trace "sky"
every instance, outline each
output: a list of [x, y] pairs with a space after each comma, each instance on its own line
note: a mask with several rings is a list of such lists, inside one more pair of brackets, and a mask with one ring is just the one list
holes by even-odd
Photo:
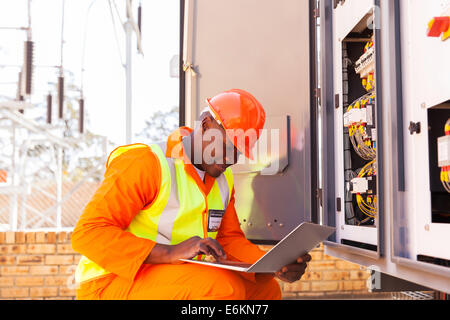
[[[114, 5], [115, 29], [112, 21], [108, 0], [64, 0], [64, 26], [63, 64], [67, 81], [71, 76], [76, 87], [81, 87], [81, 69], [84, 64], [83, 91], [88, 120], [87, 129], [97, 134], [104, 135], [117, 144], [125, 144], [125, 70], [122, 65], [125, 61], [125, 35], [121, 22], [125, 21], [125, 0], [115, 0], [121, 21], [118, 20]], [[133, 133], [138, 134], [152, 113], [158, 110], [169, 110], [179, 103], [178, 79], [170, 77], [170, 60], [179, 53], [179, 0], [142, 0], [142, 43], [144, 56], [138, 54], [135, 35], [132, 43]], [[61, 40], [63, 0], [31, 0], [32, 39], [35, 43], [33, 95], [31, 97], [32, 104], [43, 101], [56, 82], [59, 72], [58, 68], [42, 66], [59, 66], [61, 62]], [[16, 66], [23, 63], [23, 43], [26, 39], [26, 31], [0, 29], [0, 99], [5, 99], [7, 95], [15, 97], [17, 76], [19, 70]], [[0, 27], [21, 27], [28, 25], [27, 0], [0, 0]], [[136, 21], [138, 0], [133, 0], [134, 14]], [[84, 46], [84, 63], [82, 63], [83, 51]], [[53, 92], [55, 102], [57, 93]], [[82, 41], [86, 33], [86, 42]]]

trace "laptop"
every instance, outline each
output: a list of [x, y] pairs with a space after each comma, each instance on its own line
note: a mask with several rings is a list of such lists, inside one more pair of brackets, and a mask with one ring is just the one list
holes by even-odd
[[227, 269], [236, 271], [252, 273], [272, 273], [278, 271], [284, 266], [295, 262], [297, 258], [306, 254], [317, 246], [335, 232], [335, 228], [307, 222], [303, 222], [294, 229], [257, 261], [253, 264], [233, 261], [209, 262], [205, 261], [199, 261], [191, 259], [180, 259], [180, 261]]

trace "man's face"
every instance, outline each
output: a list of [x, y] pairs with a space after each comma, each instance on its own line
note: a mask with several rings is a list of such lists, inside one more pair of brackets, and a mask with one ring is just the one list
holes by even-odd
[[203, 167], [209, 175], [215, 178], [219, 177], [228, 167], [236, 163], [240, 154], [240, 152], [233, 144], [227, 136], [225, 129], [213, 119], [208, 117], [202, 121], [202, 163]]

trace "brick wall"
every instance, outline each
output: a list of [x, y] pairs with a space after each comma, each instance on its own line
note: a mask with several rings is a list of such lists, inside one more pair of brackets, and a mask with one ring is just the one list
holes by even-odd
[[80, 258], [72, 249], [70, 238], [71, 233], [65, 232], [0, 232], [0, 299], [75, 299], [75, 290], [73, 274]]
[[[75, 299], [75, 288], [73, 274], [81, 256], [72, 250], [70, 239], [71, 232], [0, 232], [0, 299]], [[323, 247], [314, 249], [311, 253], [313, 259], [309, 264], [306, 272], [300, 281], [290, 284], [280, 282], [283, 292], [283, 297], [289, 299], [323, 297], [347, 294], [359, 294], [368, 293], [365, 284], [369, 275], [368, 271], [363, 270], [357, 265], [328, 256], [323, 253]], [[263, 250], [269, 250], [269, 246], [262, 246]]]

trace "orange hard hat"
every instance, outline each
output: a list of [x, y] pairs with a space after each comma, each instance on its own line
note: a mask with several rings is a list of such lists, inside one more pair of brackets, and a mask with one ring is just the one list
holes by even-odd
[[265, 120], [265, 112], [262, 106], [252, 94], [240, 89], [234, 89], [226, 91], [206, 100], [210, 108], [214, 114], [215, 119], [223, 126], [226, 131], [228, 136], [238, 150], [248, 158], [254, 159], [251, 149], [253, 148], [264, 126]]

